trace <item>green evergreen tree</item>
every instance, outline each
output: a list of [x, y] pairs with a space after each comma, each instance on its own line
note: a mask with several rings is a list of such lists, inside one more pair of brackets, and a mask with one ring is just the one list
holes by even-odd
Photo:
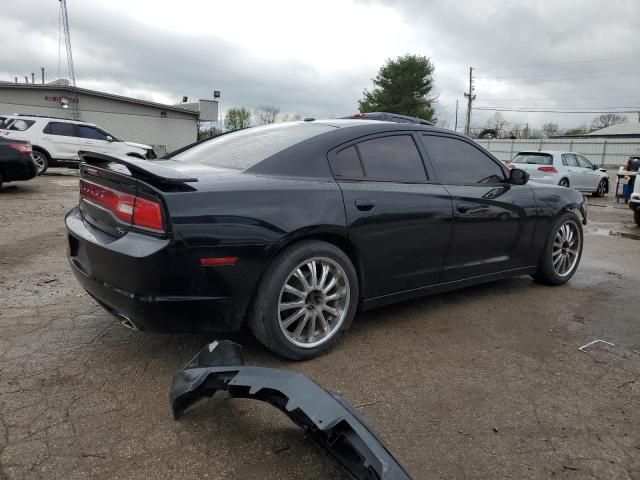
[[372, 80], [374, 87], [371, 91], [365, 90], [363, 99], [358, 102], [362, 113], [380, 111], [401, 114], [422, 118], [436, 123], [435, 106], [436, 97], [432, 93], [434, 67], [429, 58], [422, 56], [407, 54], [394, 60], [390, 59], [381, 67], [376, 77]]

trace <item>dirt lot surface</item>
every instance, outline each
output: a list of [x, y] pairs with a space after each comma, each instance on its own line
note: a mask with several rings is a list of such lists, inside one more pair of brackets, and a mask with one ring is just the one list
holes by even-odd
[[[247, 335], [240, 336], [247, 364], [289, 368], [303, 372], [325, 387], [343, 393], [359, 409], [414, 478], [499, 479], [557, 478], [580, 479], [640, 479], [640, 241], [628, 207], [608, 200], [590, 199], [590, 224], [586, 227], [585, 250], [579, 271], [569, 285], [553, 288], [538, 285], [523, 277], [408, 302], [359, 315], [339, 349], [325, 357], [304, 363], [291, 363], [275, 358]], [[176, 423], [169, 414], [168, 393], [171, 376], [213, 337], [209, 335], [146, 335], [123, 328], [89, 298], [74, 281], [65, 258], [64, 213], [77, 202], [77, 178], [73, 172], [62, 171], [2, 189], [0, 199], [0, 479], [173, 478], [247, 479], [348, 478], [328, 454], [312, 445], [288, 419], [270, 406], [248, 400], [228, 400], [224, 394], [202, 403]], [[577, 348], [598, 338], [616, 345], [597, 344], [582, 353]]]

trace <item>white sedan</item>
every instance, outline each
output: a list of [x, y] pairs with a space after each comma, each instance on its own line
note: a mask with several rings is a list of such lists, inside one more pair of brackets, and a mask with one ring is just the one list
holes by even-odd
[[524, 151], [517, 154], [508, 166], [510, 168], [517, 168], [527, 171], [530, 175], [531, 181], [568, 187], [584, 192], [591, 193], [595, 196], [604, 196], [609, 190], [609, 178], [605, 170], [593, 164], [582, 155], [574, 152], [556, 151]]

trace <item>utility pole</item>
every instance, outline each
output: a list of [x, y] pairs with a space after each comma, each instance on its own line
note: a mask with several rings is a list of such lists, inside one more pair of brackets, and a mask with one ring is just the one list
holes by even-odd
[[454, 131], [457, 132], [458, 124], [458, 107], [459, 101], [460, 100], [456, 99], [456, 103], [455, 118], [455, 124]]
[[44, 86], [45, 82], [45, 68], [43, 67], [41, 67], [41, 77], [42, 83]]
[[469, 135], [472, 110], [472, 102], [476, 99], [476, 95], [473, 93], [475, 89], [474, 90], [473, 83], [473, 67], [470, 67], [469, 72], [469, 91], [467, 94], [465, 91], [464, 96], [468, 99], [467, 114], [467, 119], [465, 129], [465, 134]]

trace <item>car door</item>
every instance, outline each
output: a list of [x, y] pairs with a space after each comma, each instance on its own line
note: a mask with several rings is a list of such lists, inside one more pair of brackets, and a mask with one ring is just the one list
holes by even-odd
[[63, 160], [79, 160], [77, 153], [80, 148], [80, 142], [75, 124], [68, 122], [62, 122], [50, 121], [43, 130], [40, 142], [41, 146], [47, 150], [52, 158]]
[[566, 174], [569, 180], [569, 187], [577, 189], [584, 189], [583, 181], [582, 172], [575, 154], [571, 153], [564, 153], [561, 155], [562, 163], [565, 168]]
[[397, 133], [371, 136], [339, 147], [329, 153], [330, 164], [335, 177], [342, 191], [350, 239], [358, 251], [364, 270], [362, 297], [371, 298], [439, 283], [451, 236], [452, 209], [450, 196], [444, 188], [430, 179], [414, 136], [410, 133]]
[[97, 127], [89, 125], [78, 125], [78, 130], [79, 130], [81, 150], [86, 150], [101, 153], [115, 153], [111, 143], [108, 139], [109, 135]]
[[441, 281], [450, 282], [533, 265], [528, 249], [535, 224], [536, 206], [531, 185], [511, 185], [508, 181], [508, 170], [498, 161], [472, 141], [448, 135], [426, 134], [421, 137], [439, 181], [451, 195], [454, 219], [451, 242]]
[[581, 184], [583, 185], [583, 189], [591, 191], [595, 191], [596, 190], [601, 179], [599, 168], [594, 170], [594, 166], [588, 159], [583, 156], [578, 154], [574, 154], [576, 158], [580, 170], [581, 180]]

